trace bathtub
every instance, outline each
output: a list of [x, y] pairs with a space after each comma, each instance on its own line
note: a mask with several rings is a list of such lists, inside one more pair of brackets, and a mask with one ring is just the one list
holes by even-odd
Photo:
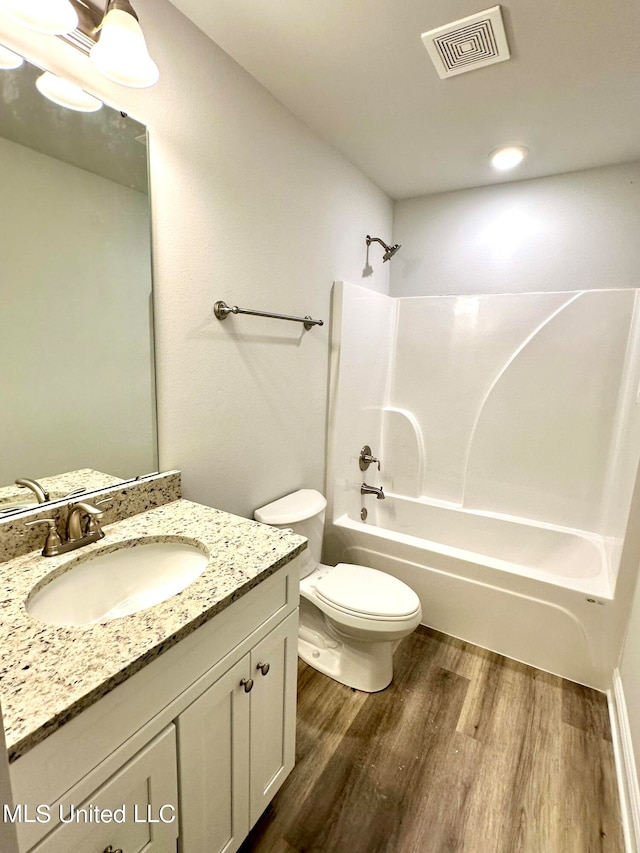
[[423, 499], [388, 494], [385, 501], [366, 498], [367, 518], [361, 521], [359, 495], [348, 501], [353, 510], [335, 514], [326, 529], [324, 562], [351, 562], [385, 571], [408, 583], [421, 598], [424, 624], [528, 664], [599, 689], [607, 689], [617, 650], [612, 639], [611, 620], [616, 618], [613, 594], [615, 564], [620, 543], [591, 533], [498, 514], [472, 511]]

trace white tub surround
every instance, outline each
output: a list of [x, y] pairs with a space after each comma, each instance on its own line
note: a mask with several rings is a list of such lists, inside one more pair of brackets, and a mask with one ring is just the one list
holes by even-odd
[[[184, 500], [176, 500], [105, 526], [105, 539], [59, 557], [44, 557], [36, 550], [0, 564], [4, 594], [0, 632], [0, 690], [9, 758], [14, 761], [76, 716], [295, 558], [305, 548], [305, 539], [287, 532], [268, 528], [254, 522]], [[93, 553], [116, 548], [124, 542], [129, 548], [149, 537], [199, 543], [209, 554], [209, 564], [201, 576], [179, 594], [148, 609], [106, 623], [72, 627], [43, 625], [28, 616], [24, 606], [33, 588], [41, 584], [47, 575], [58, 572]], [[44, 530], [39, 527], [39, 537], [44, 544]]]
[[[636, 395], [640, 374], [637, 290], [391, 298], [339, 282], [334, 289], [332, 381], [328, 478], [331, 517], [324, 560], [354, 562], [392, 572], [420, 594], [425, 624], [575, 680], [606, 690], [619, 653], [629, 579], [622, 575], [626, 530], [640, 449]], [[383, 463], [361, 472], [357, 457], [365, 443]], [[385, 488], [385, 501], [359, 494], [362, 482]], [[362, 507], [369, 512], [365, 523], [359, 518]]]

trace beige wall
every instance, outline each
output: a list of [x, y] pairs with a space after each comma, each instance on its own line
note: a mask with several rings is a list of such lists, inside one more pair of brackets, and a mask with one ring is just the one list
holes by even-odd
[[398, 296], [531, 292], [630, 287], [639, 287], [640, 251], [637, 234], [640, 217], [640, 161], [530, 180], [409, 199], [395, 204], [394, 239], [404, 245], [391, 270], [391, 295]]
[[[87, 59], [52, 37], [17, 31], [8, 19], [0, 17], [0, 41], [46, 60], [49, 67], [72, 77], [149, 126], [150, 142], [160, 466], [183, 470], [184, 496], [248, 516], [255, 507], [302, 485], [324, 489], [325, 423], [327, 388], [330, 290], [333, 280], [344, 278], [386, 293], [388, 289], [388, 266], [373, 258], [374, 275], [364, 278], [367, 233], [390, 237], [393, 207], [387, 196], [279, 104], [262, 87], [165, 0], [138, 0], [136, 7], [152, 53], [161, 70], [161, 80], [153, 89], [136, 91], [109, 84], [92, 71]], [[320, 317], [326, 325], [305, 333], [300, 325], [240, 316], [217, 322], [211, 311], [217, 298], [245, 307]]]

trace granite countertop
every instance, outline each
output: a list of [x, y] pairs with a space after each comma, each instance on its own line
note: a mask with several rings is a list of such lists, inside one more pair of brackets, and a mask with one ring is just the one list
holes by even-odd
[[[79, 469], [61, 474], [37, 478], [37, 482], [49, 493], [51, 501], [60, 499], [71, 492], [80, 489], [90, 491], [124, 482], [120, 478], [91, 469]], [[27, 488], [12, 484], [0, 487], [0, 510], [27, 508], [38, 505], [34, 493]]]
[[[306, 539], [290, 532], [272, 528], [215, 509], [180, 499], [104, 527], [106, 538], [59, 557], [43, 557], [37, 551], [0, 563], [4, 595], [0, 605], [0, 692], [9, 760], [14, 760], [201, 625], [299, 554], [306, 546]], [[31, 591], [46, 575], [73, 561], [126, 541], [134, 542], [145, 537], [203, 543], [210, 555], [209, 565], [198, 579], [180, 593], [148, 609], [109, 622], [82, 626], [51, 626], [38, 622], [28, 615], [24, 605]]]

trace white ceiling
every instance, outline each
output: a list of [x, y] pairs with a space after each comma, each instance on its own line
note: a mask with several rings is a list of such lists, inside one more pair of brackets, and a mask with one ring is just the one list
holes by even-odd
[[[395, 199], [510, 180], [529, 178], [640, 158], [640, 2], [636, 0], [509, 0], [501, 6], [512, 59], [441, 81], [422, 43], [420, 33], [491, 7], [482, 0], [204, 0], [171, 0], [184, 13], [295, 114]], [[488, 163], [488, 152], [505, 143], [521, 143], [529, 149], [529, 156], [517, 171], [498, 176]]]

